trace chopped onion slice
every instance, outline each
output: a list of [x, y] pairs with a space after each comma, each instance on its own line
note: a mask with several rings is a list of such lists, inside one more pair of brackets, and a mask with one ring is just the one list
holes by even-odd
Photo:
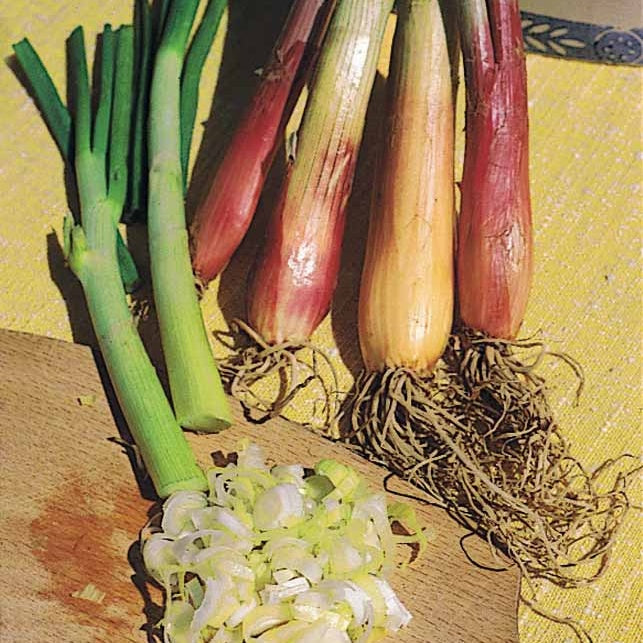
[[206, 507], [208, 503], [206, 496], [203, 493], [194, 491], [178, 491], [170, 496], [165, 502], [163, 506], [163, 516], [161, 526], [162, 530], [169, 536], [178, 536], [191, 527], [191, 514], [193, 510]]
[[205, 581], [205, 592], [202, 603], [195, 612], [193, 618], [191, 626], [192, 631], [196, 636], [207, 626], [218, 628], [222, 626], [225, 620], [235, 612], [239, 607], [239, 602], [236, 597], [231, 581], [224, 578], [216, 578], [218, 579], [207, 578]]
[[255, 469], [266, 471], [268, 471], [268, 467], [266, 463], [266, 459], [262, 448], [258, 444], [250, 442], [249, 440], [242, 440], [239, 446], [238, 453], [238, 465], [240, 468]]
[[244, 620], [242, 626], [243, 637], [246, 639], [251, 636], [257, 636], [274, 627], [282, 624], [290, 620], [291, 614], [291, 609], [289, 604], [278, 604], [276, 605], [261, 605], [252, 610]]
[[264, 604], [270, 604], [281, 603], [300, 593], [309, 589], [310, 585], [307, 579], [303, 577], [297, 577], [279, 584], [266, 585], [259, 593]]
[[237, 463], [208, 470], [209, 495], [182, 490], [166, 500], [160, 530], [143, 536], [143, 559], [149, 574], [163, 585], [168, 599], [163, 623], [166, 643], [242, 643], [249, 640], [258, 643], [367, 643], [407, 625], [411, 616], [384, 577], [393, 564], [395, 540], [390, 525], [394, 519], [415, 530], [415, 535], [403, 539], [424, 545], [426, 539], [411, 509], [397, 503], [389, 506], [383, 493], [371, 493], [354, 469], [333, 460], [322, 460], [307, 478], [303, 465], [282, 465], [268, 468], [260, 448], [247, 442], [241, 446]]
[[260, 494], [256, 501], [253, 512], [253, 516], [255, 527], [260, 530], [267, 530], [291, 526], [304, 516], [303, 499], [298, 487], [291, 483], [280, 483]]
[[374, 581], [381, 593], [386, 603], [386, 612], [387, 616], [386, 623], [388, 629], [395, 631], [408, 624], [412, 617], [410, 613], [401, 602], [389, 584], [385, 580], [375, 577]]

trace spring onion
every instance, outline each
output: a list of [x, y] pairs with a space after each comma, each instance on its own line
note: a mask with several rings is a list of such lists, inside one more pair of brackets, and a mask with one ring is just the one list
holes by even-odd
[[316, 24], [330, 12], [335, 0], [297, 0], [293, 4], [285, 24], [272, 52], [270, 61], [262, 70], [260, 83], [230, 142], [225, 155], [219, 166], [205, 198], [198, 208], [191, 229], [194, 271], [201, 283], [206, 284], [221, 272], [242, 240], [250, 224], [287, 120], [293, 101], [288, 99], [296, 92], [295, 81], [306, 75], [301, 68], [308, 64], [304, 57]]
[[[517, 563], [528, 578], [545, 578], [565, 587], [579, 586], [603, 573], [610, 545], [627, 508], [626, 475], [616, 473], [611, 484], [601, 476], [591, 475], [572, 454], [555, 420], [545, 394], [546, 382], [534, 369], [548, 352], [541, 341], [516, 339], [525, 315], [533, 268], [532, 227], [529, 186], [527, 76], [518, 0], [461, 0], [457, 3], [466, 82], [466, 131], [457, 263], [459, 316], [461, 322], [444, 356], [450, 376], [449, 410], [453, 430], [464, 437], [449, 447], [458, 456], [458, 473], [441, 471], [442, 482], [454, 490], [467, 490], [466, 497], [442, 490], [440, 496], [454, 513], [482, 533], [490, 534]], [[582, 388], [582, 370], [568, 355], [554, 353], [576, 371]], [[610, 467], [605, 465], [598, 470], [607, 477]], [[464, 417], [464, 426], [454, 419]]]
[[443, 352], [451, 329], [453, 304], [454, 152], [454, 38], [455, 22], [436, 0], [398, 2], [398, 17], [393, 44], [382, 144], [379, 154], [365, 259], [359, 298], [359, 330], [360, 344], [366, 369], [356, 382], [352, 419], [352, 436], [369, 457], [408, 477], [413, 467], [424, 460], [422, 438], [416, 439], [432, 422], [419, 412], [425, 408], [431, 372]]
[[200, 431], [218, 431], [230, 425], [231, 417], [201, 313], [191, 267], [185, 217], [183, 168], [181, 158], [181, 77], [188, 40], [198, 6], [198, 0], [175, 1], [170, 3], [161, 38], [155, 57], [150, 94], [148, 151], [149, 160], [148, 231], [154, 298], [174, 409], [179, 423], [184, 427]]
[[355, 470], [334, 460], [321, 460], [309, 476], [302, 465], [279, 465], [269, 468], [258, 445], [245, 441], [239, 446], [237, 463], [208, 470], [208, 492], [180, 491], [165, 500], [162, 518], [142, 532], [142, 557], [149, 574], [165, 589], [166, 605], [162, 622], [167, 641], [255, 641], [264, 643], [338, 641], [374, 641], [405, 626], [411, 618], [386, 579], [393, 567], [394, 546], [399, 540], [416, 542], [422, 551], [427, 541], [412, 511], [407, 506], [405, 526], [414, 531], [413, 536], [399, 537], [392, 534], [391, 523], [402, 518], [397, 503], [388, 507], [384, 494], [371, 492]]
[[389, 368], [407, 368], [424, 374], [433, 367], [444, 350], [451, 327], [453, 304], [453, 251], [454, 203], [453, 170], [454, 138], [454, 102], [451, 66], [446, 33], [438, 2], [426, 0], [422, 2], [400, 2], [389, 77], [383, 147], [379, 150], [378, 166], [359, 301], [359, 330], [360, 344], [366, 367], [373, 372]]
[[[315, 348], [309, 338], [328, 312], [337, 279], [346, 208], [352, 185], [368, 104], [385, 27], [393, 4], [392, 0], [341, 0], [336, 7], [323, 46], [298, 135], [297, 152], [286, 172], [286, 176], [267, 227], [266, 238], [257, 260], [247, 295], [248, 324], [240, 324], [254, 342], [228, 362], [232, 392], [251, 408], [259, 408], [269, 414], [279, 413], [291, 400], [304, 381], [319, 378], [315, 366], [311, 368], [294, 355], [302, 347]], [[253, 383], [279, 371], [289, 381], [272, 400], [263, 400], [254, 395]]]
[[458, 302], [461, 322], [494, 337], [514, 340], [524, 318], [533, 272], [533, 239], [529, 184], [529, 154], [526, 74], [518, 3], [504, 0], [489, 2], [461, 2], [461, 24], [467, 95], [466, 146], [461, 190], [462, 200], [458, 225]]

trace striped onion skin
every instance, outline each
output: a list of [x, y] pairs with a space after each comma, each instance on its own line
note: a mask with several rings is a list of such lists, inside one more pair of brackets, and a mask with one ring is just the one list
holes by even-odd
[[310, 94], [299, 132], [296, 157], [289, 167], [275, 208], [268, 224], [265, 241], [255, 266], [248, 293], [248, 322], [268, 344], [305, 342], [328, 312], [337, 280], [347, 202], [350, 195], [369, 99], [386, 24], [393, 5], [393, 0], [341, 0], [334, 13], [311, 85]]
[[244, 237], [252, 221], [274, 157], [278, 149], [290, 113], [310, 65], [305, 54], [311, 46], [310, 40], [316, 29], [323, 33], [323, 26], [317, 24], [327, 22], [336, 0], [297, 0], [292, 7], [255, 94], [235, 132], [213, 179], [207, 194], [197, 209], [191, 228], [193, 269], [200, 282], [206, 284], [217, 276], [226, 266]]

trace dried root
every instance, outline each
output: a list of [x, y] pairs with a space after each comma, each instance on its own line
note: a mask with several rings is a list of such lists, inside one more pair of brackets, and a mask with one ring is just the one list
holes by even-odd
[[324, 352], [310, 342], [294, 343], [286, 342], [274, 345], [267, 344], [260, 335], [241, 320], [234, 320], [231, 331], [237, 345], [233, 354], [220, 362], [219, 367], [223, 379], [232, 395], [241, 402], [249, 416], [255, 421], [263, 421], [281, 415], [301, 391], [314, 385], [321, 392], [319, 399], [315, 401], [311, 421], [304, 424], [315, 431], [324, 430], [330, 437], [338, 438], [337, 419], [338, 413], [338, 378], [332, 362]]
[[[352, 406], [351, 428], [346, 438], [372, 460], [384, 465], [426, 492], [434, 502], [448, 510], [460, 523], [489, 540], [518, 564], [526, 580], [545, 579], [563, 587], [578, 587], [601, 576], [609, 557], [611, 545], [628, 507], [626, 489], [628, 474], [617, 471], [619, 461], [610, 461], [591, 474], [574, 458], [551, 414], [545, 395], [543, 380], [533, 370], [546, 353], [541, 343], [530, 341], [512, 344], [465, 332], [452, 337], [439, 368], [431, 376], [423, 377], [403, 367], [364, 375], [357, 383]], [[567, 356], [558, 355], [582, 378], [579, 365]], [[536, 351], [536, 357], [525, 361], [518, 356], [521, 349]]]

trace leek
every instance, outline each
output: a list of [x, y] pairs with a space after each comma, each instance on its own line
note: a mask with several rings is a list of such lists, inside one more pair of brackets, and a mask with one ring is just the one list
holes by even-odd
[[80, 27], [73, 31], [68, 41], [70, 77], [69, 81], [76, 94], [75, 109], [71, 123], [74, 130], [74, 159], [80, 204], [80, 222], [76, 223], [68, 216], [64, 223], [64, 249], [69, 265], [81, 282], [96, 335], [112, 384], [128, 425], [158, 494], [163, 497], [182, 489], [204, 489], [206, 481], [174, 416], [157, 375], [136, 330], [119, 272], [116, 243], [118, 222], [124, 208], [128, 170], [125, 160], [129, 143], [132, 104], [133, 38], [132, 27], [124, 26], [114, 33], [108, 25], [103, 33], [103, 53], [99, 102], [95, 117], [91, 114], [89, 85], [83, 31]]
[[181, 76], [188, 39], [198, 5], [198, 0], [184, 0], [170, 3], [162, 35], [156, 54], [150, 95], [148, 152], [149, 160], [148, 231], [154, 297], [174, 408], [179, 423], [184, 427], [200, 431], [218, 431], [230, 425], [231, 416], [202, 318], [190, 262], [183, 195], [183, 174], [181, 160]]

